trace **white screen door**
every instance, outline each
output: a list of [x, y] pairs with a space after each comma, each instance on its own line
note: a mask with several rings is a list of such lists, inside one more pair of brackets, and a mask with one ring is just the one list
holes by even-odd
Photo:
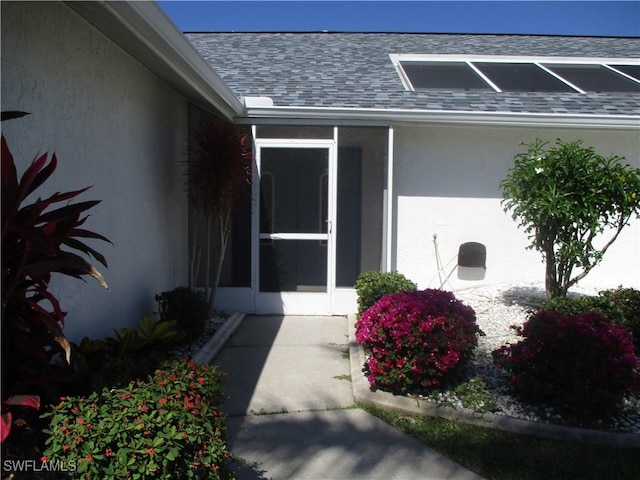
[[334, 204], [335, 143], [331, 140], [294, 140], [285, 142], [265, 139], [256, 143], [257, 153], [256, 160], [259, 170], [259, 199], [254, 205], [254, 225], [258, 231], [255, 249], [258, 258], [254, 280], [255, 304], [257, 313], [316, 314], [327, 314], [331, 312], [331, 299], [333, 279], [334, 245], [332, 232]]

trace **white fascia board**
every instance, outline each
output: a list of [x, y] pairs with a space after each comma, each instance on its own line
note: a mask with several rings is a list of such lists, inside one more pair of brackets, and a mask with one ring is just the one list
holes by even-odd
[[637, 57], [576, 57], [554, 56], [532, 56], [528, 55], [514, 56], [501, 55], [453, 54], [401, 54], [393, 53], [388, 55], [394, 65], [403, 61], [408, 62], [440, 61], [473, 62], [518, 63], [543, 63], [552, 64], [556, 63], [567, 64], [621, 64], [638, 65], [640, 61]]
[[[106, 2], [107, 8], [126, 15], [132, 13], [124, 19], [131, 21], [135, 33], [140, 33], [140, 38], [162, 58], [193, 87], [197, 90], [218, 109], [223, 110], [231, 109], [235, 116], [243, 115], [244, 111], [244, 106], [234, 93], [212, 69], [175, 25], [155, 2], [133, 1], [131, 2]], [[221, 99], [225, 104], [220, 104]]]
[[[123, 1], [107, 2], [66, 2], [83, 16], [83, 11], [101, 9], [105, 12], [147, 49], [153, 53], [173, 74], [177, 78], [197, 94], [204, 101], [208, 103], [229, 119], [245, 115], [244, 105], [224, 82], [212, 69], [156, 3], [151, 1]], [[98, 14], [88, 19], [108, 36], [113, 30], [110, 20]], [[116, 30], [111, 40], [123, 46]], [[144, 59], [140, 59], [144, 64]]]
[[487, 112], [392, 109], [342, 108], [322, 107], [317, 107], [276, 106], [264, 108], [255, 107], [247, 109], [247, 118], [256, 120], [261, 119], [346, 121], [374, 121], [404, 123], [446, 124], [548, 127], [554, 127], [632, 129], [640, 130], [640, 115], [603, 115], [544, 113]]

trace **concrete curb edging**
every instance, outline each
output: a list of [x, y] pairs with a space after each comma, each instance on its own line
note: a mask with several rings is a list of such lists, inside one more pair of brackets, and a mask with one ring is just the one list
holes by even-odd
[[237, 329], [245, 317], [245, 313], [235, 312], [230, 316], [198, 352], [193, 356], [193, 360], [199, 364], [205, 364], [210, 362], [220, 351], [231, 336]]
[[433, 402], [394, 395], [388, 392], [378, 391], [372, 392], [368, 381], [361, 370], [365, 362], [364, 347], [355, 341], [355, 315], [348, 315], [350, 365], [353, 393], [356, 401], [393, 410], [402, 413], [445, 418], [479, 426], [497, 429], [520, 434], [524, 434], [559, 440], [565, 440], [619, 447], [627, 447], [640, 448], [640, 434], [611, 432], [528, 421], [502, 415], [477, 413], [470, 409], [462, 408], [457, 409]]

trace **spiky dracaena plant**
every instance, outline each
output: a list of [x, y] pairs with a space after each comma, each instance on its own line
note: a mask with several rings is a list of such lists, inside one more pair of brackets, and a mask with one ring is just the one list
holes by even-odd
[[[65, 314], [58, 300], [49, 290], [50, 275], [55, 272], [77, 278], [90, 275], [106, 287], [103, 277], [82, 255], [90, 255], [106, 267], [106, 261], [102, 255], [78, 239], [85, 238], [108, 241], [104, 236], [81, 228], [88, 217], [82, 214], [100, 202], [88, 201], [72, 204], [67, 202], [89, 188], [63, 193], [57, 192], [45, 199], [39, 198], [27, 205], [22, 205], [55, 171], [58, 162], [55, 153], [48, 162], [48, 154], [36, 158], [19, 179], [12, 154], [3, 135], [1, 141], [2, 187], [1, 197], [2, 225], [2, 392], [4, 405], [16, 405], [16, 398], [29, 398], [23, 405], [34, 405], [40, 401], [31, 399], [36, 397], [15, 394], [44, 392], [61, 378], [52, 367], [50, 361], [55, 354], [62, 353], [69, 362], [71, 349], [62, 331]], [[3, 412], [3, 437], [7, 436], [11, 416]], [[3, 120], [18, 117], [17, 112], [3, 112]], [[64, 206], [54, 209], [49, 208], [62, 202]]]
[[[208, 302], [210, 311], [212, 311], [222, 270], [222, 266], [228, 241], [231, 233], [234, 209], [244, 194], [251, 182], [252, 147], [249, 135], [240, 133], [235, 126], [223, 121], [205, 120], [192, 133], [187, 163], [188, 193], [189, 202], [195, 215], [196, 232], [192, 234], [192, 244], [190, 286], [195, 287], [202, 248], [198, 243], [197, 228], [203, 224], [206, 228], [205, 243], [206, 269], [205, 276], [209, 293]], [[218, 235], [216, 244], [217, 250], [216, 266], [213, 273], [210, 268], [210, 261], [214, 232]]]

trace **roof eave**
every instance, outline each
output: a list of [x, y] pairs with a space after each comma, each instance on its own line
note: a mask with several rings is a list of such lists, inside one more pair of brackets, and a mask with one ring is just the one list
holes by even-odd
[[269, 119], [327, 121], [375, 121], [395, 123], [443, 124], [510, 126], [563, 128], [640, 129], [640, 115], [613, 115], [515, 112], [487, 112], [399, 109], [388, 109], [329, 107], [271, 106], [247, 106], [246, 119]]
[[137, 60], [166, 81], [192, 101], [202, 106], [210, 106], [230, 120], [245, 115], [244, 106], [233, 92], [211, 68], [155, 2], [117, 2], [73, 1], [66, 4]]

